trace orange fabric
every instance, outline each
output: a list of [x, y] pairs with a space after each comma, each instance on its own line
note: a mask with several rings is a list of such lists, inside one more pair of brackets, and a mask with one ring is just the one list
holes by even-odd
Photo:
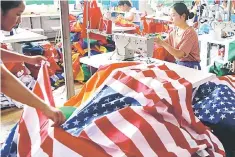
[[167, 61], [170, 62], [175, 62], [175, 58], [167, 51], [162, 47], [156, 47], [156, 45], [154, 49], [153, 58], [155, 58], [161, 60]]
[[80, 60], [79, 53], [75, 54], [72, 56], [72, 58], [73, 64], [72, 62], [73, 74], [74, 80], [75, 80], [80, 70]]
[[114, 70], [118, 68], [121, 68], [138, 64], [139, 63], [130, 62], [126, 62], [124, 63], [118, 63], [112, 64], [107, 67], [100, 68], [99, 71], [94, 74], [86, 83], [81, 90], [79, 94], [73, 97], [67, 101], [64, 105], [65, 106], [73, 106], [77, 107], [79, 106], [87, 100], [94, 92], [105, 80], [111, 73]]

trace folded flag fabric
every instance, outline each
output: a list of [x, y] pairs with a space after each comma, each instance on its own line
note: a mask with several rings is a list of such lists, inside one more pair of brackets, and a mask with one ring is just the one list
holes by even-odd
[[[115, 156], [119, 157], [124, 156], [144, 156], [153, 157], [158, 156], [163, 157], [167, 156], [172, 157], [181, 156], [185, 157], [194, 156], [225, 156], [223, 147], [219, 140], [200, 122], [193, 112], [191, 101], [192, 97], [192, 84], [164, 65], [144, 65], [143, 64], [114, 70], [110, 73], [109, 77], [99, 82], [99, 80], [95, 81], [100, 83], [91, 95], [85, 98], [69, 119], [62, 125], [66, 131], [61, 128], [53, 128], [45, 116], [41, 112], [26, 106], [19, 125], [17, 148], [17, 155], [22, 157], [31, 156], [35, 157], [53, 156], [57, 157], [68, 156], [87, 156], [92, 157]], [[42, 68], [41, 73], [42, 77], [39, 78], [40, 85], [36, 83], [37, 94], [50, 104], [54, 104], [48, 87], [49, 83], [49, 76], [45, 75], [46, 69]], [[83, 128], [81, 128], [79, 123], [83, 123]], [[91, 87], [90, 84], [85, 87]], [[68, 129], [65, 127], [68, 123]]]
[[230, 127], [235, 127], [235, 76], [230, 75], [226, 76], [219, 77], [207, 83], [200, 86], [193, 100], [193, 107], [195, 115], [202, 121], [205, 122], [213, 124], [222, 123], [225, 125], [232, 126]]

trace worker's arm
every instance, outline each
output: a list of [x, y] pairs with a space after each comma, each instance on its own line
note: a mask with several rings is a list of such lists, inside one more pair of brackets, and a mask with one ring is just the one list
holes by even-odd
[[46, 58], [42, 56], [27, 56], [22, 54], [16, 53], [13, 52], [2, 48], [0, 48], [1, 54], [1, 59], [4, 63], [11, 62], [25, 62], [31, 64], [36, 64], [40, 65], [40, 64], [42, 60], [46, 60]]
[[158, 45], [163, 47], [172, 55], [176, 58], [179, 59], [183, 58], [185, 55], [185, 54], [182, 50], [176, 49], [166, 42], [158, 38], [156, 38], [155, 41]]
[[130, 16], [126, 17], [125, 19], [131, 22], [134, 20], [135, 13], [131, 13]]
[[1, 75], [1, 88], [2, 92], [11, 98], [22, 103], [35, 108], [38, 109], [43, 112], [46, 116], [54, 121], [56, 126], [57, 125], [62, 124], [65, 120], [65, 118], [62, 113], [58, 110], [44, 103], [45, 102], [38, 97], [32, 92], [23, 85], [14, 75], [9, 72], [3, 64], [0, 65]]

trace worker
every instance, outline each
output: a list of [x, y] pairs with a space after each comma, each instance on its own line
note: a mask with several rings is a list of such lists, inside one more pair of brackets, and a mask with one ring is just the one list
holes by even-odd
[[136, 8], [132, 7], [132, 5], [130, 1], [126, 0], [120, 0], [118, 4], [119, 8], [120, 6], [121, 11], [125, 12], [125, 14], [123, 18], [128, 21], [131, 22], [136, 23], [134, 24], [140, 25], [140, 17], [137, 13], [137, 12]]
[[176, 59], [176, 63], [184, 66], [197, 69], [201, 69], [200, 64], [200, 56], [199, 43], [197, 34], [194, 29], [194, 28], [189, 26], [186, 21], [193, 18], [194, 14], [195, 13], [190, 13], [187, 7], [184, 3], [175, 3], [171, 9], [170, 15], [173, 23], [176, 27], [174, 29], [165, 40], [161, 40], [160, 38], [156, 38], [155, 41], [157, 45], [163, 47], [167, 51]]
[[[54, 126], [57, 126], [61, 124], [65, 121], [65, 118], [61, 111], [48, 105], [31, 91], [24, 86], [15, 76], [8, 71], [2, 62], [6, 63], [9, 62], [25, 62], [31, 64], [36, 64], [40, 65], [41, 61], [46, 60], [44, 57], [40, 56], [27, 56], [9, 51], [1, 48], [0, 50], [1, 52], [0, 68], [1, 72], [1, 92], [15, 100], [27, 105], [35, 108], [40, 110], [45, 115], [49, 118], [54, 121]], [[22, 0], [15, 0], [13, 1], [1, 1], [1, 30], [7, 31], [11, 31], [17, 24], [20, 20], [22, 14], [25, 8], [25, 6]]]

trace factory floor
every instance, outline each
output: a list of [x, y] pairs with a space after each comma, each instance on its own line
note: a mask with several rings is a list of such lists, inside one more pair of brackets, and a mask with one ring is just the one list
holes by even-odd
[[[1, 145], [6, 139], [7, 138], [10, 131], [19, 120], [21, 115], [23, 111], [23, 109], [20, 109], [16, 107], [15, 107], [13, 108], [12, 108], [1, 110], [1, 115], [0, 122], [1, 120], [0, 127], [0, 148], [1, 146]], [[53, 94], [56, 106], [59, 107], [61, 107], [66, 100], [66, 94], [65, 85], [64, 85], [53, 91]], [[75, 94], [79, 93], [83, 85], [79, 83], [75, 83]]]

